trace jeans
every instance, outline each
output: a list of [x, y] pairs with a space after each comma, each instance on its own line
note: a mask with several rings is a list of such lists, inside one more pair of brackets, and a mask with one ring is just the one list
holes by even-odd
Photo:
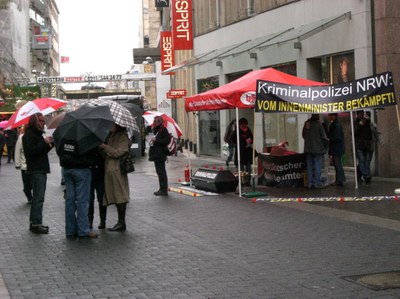
[[335, 174], [336, 174], [335, 178], [335, 182], [338, 183], [343, 183], [345, 180], [345, 174], [343, 168], [342, 162], [341, 155], [333, 155], [332, 157], [334, 168], [335, 166]]
[[65, 208], [65, 231], [67, 236], [78, 234], [80, 236], [87, 236], [89, 232], [89, 227], [88, 212], [90, 196], [91, 176], [91, 170], [88, 168], [84, 168], [80, 169], [64, 169], [66, 191]]
[[160, 162], [156, 161], [154, 162], [155, 166], [155, 169], [158, 176], [159, 182], [159, 190], [165, 192], [169, 191], [168, 190], [168, 179], [165, 166], [165, 161]]
[[371, 177], [370, 165], [372, 158], [373, 153], [372, 151], [364, 150], [356, 150], [356, 154], [359, 166], [360, 172], [361, 170], [361, 174], [364, 178], [368, 178]]
[[42, 213], [44, 200], [45, 196], [47, 177], [46, 173], [30, 173], [33, 195], [30, 212], [30, 223], [35, 225], [42, 224]]
[[308, 187], [319, 186], [321, 185], [321, 172], [323, 164], [324, 154], [317, 154], [307, 153], [307, 171], [308, 183]]

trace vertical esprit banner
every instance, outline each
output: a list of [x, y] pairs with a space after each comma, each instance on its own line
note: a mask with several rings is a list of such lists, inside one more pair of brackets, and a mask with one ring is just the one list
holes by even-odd
[[173, 38], [174, 50], [193, 50], [193, 34], [192, 11], [192, 0], [172, 0], [172, 26]]
[[[170, 31], [163, 31], [160, 33], [161, 45], [160, 49], [161, 63], [161, 72], [162, 72], [170, 68], [174, 65], [174, 50], [173, 45], [172, 32]], [[168, 73], [169, 76], [173, 73]]]

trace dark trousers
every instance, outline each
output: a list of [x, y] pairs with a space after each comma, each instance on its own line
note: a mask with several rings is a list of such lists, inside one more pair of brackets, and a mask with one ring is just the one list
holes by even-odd
[[7, 161], [8, 163], [12, 161], [10, 160], [14, 161], [15, 151], [15, 145], [7, 145], [7, 151], [8, 159]]
[[165, 165], [165, 161], [160, 162], [156, 161], [154, 162], [155, 166], [155, 169], [158, 176], [159, 182], [160, 191], [164, 191], [167, 192], [168, 190], [168, 180]]
[[338, 183], [343, 183], [345, 180], [345, 175], [342, 163], [342, 160], [341, 155], [333, 155], [332, 158], [333, 163], [335, 170], [335, 174], [336, 174], [335, 178], [335, 182]]
[[94, 217], [94, 209], [95, 197], [97, 194], [97, 199], [99, 206], [100, 215], [99, 215], [101, 220], [105, 220], [105, 216], [104, 213], [106, 213], [107, 208], [105, 205], [103, 208], [103, 199], [105, 191], [105, 188], [104, 177], [97, 177], [93, 176], [92, 179], [90, 194], [89, 210], [88, 214], [89, 220], [89, 224], [92, 225]]
[[32, 186], [30, 174], [28, 174], [26, 170], [22, 170], [21, 168], [21, 173], [23, 185], [23, 191], [27, 198], [28, 202], [31, 202], [33, 197], [32, 192]]
[[47, 173], [31, 173], [30, 175], [33, 192], [33, 196], [31, 205], [30, 214], [30, 223], [35, 225], [42, 224], [42, 213], [45, 195], [47, 178]]

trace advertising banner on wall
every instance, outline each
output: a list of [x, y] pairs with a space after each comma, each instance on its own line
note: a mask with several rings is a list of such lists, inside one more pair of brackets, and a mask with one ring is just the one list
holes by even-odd
[[391, 72], [387, 72], [340, 84], [321, 86], [302, 86], [290, 85], [267, 81], [258, 80], [256, 87], [256, 101], [255, 110], [264, 112], [291, 113], [332, 113], [347, 112], [357, 110], [372, 109], [392, 105], [396, 105], [396, 101], [394, 89], [394, 85]]
[[173, 38], [174, 50], [193, 50], [193, 34], [192, 11], [192, 0], [172, 0], [172, 26]]
[[[161, 66], [161, 70], [162, 72], [170, 68], [174, 65], [174, 53], [172, 36], [172, 32], [170, 31], [161, 31], [160, 36], [160, 43], [161, 45], [160, 50]], [[175, 73], [169, 73], [166, 75], [172, 75]]]
[[32, 40], [32, 49], [38, 50], [43, 49], [51, 49], [51, 30], [52, 29], [48, 28], [41, 27], [39, 31], [40, 32], [34, 32], [38, 34], [33, 35]]

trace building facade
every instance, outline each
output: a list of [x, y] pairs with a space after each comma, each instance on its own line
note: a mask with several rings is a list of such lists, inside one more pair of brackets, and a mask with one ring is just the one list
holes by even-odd
[[[400, 28], [399, 1], [349, 0], [317, 0], [281, 1], [211, 0], [206, 3], [202, 1], [193, 1], [194, 27], [194, 45], [193, 54], [186, 51], [175, 51], [176, 64], [182, 63], [175, 73], [173, 81], [173, 88], [186, 88], [189, 95], [198, 93], [230, 82], [252, 70], [273, 67], [284, 72], [312, 80], [329, 83], [341, 82], [341, 61], [346, 61], [348, 72], [345, 80], [353, 80], [386, 71], [392, 71], [397, 94], [400, 80], [399, 63], [399, 38], [397, 33]], [[301, 135], [302, 125], [310, 115], [302, 114], [263, 114], [244, 109], [239, 111], [239, 117], [246, 117], [256, 134], [256, 149], [262, 151], [266, 146], [276, 145], [282, 141], [288, 141], [290, 149], [299, 152], [303, 152], [303, 141]], [[235, 116], [233, 110], [211, 111], [185, 114], [183, 101], [177, 103], [178, 121], [184, 124], [189, 123], [185, 136], [187, 142], [195, 145], [198, 154], [220, 155], [225, 127]], [[384, 145], [376, 149], [374, 168], [376, 174], [389, 177], [400, 176], [400, 162], [394, 158], [400, 154], [399, 131], [391, 129], [399, 126], [395, 107], [383, 109], [373, 111], [374, 119], [385, 139]], [[351, 138], [346, 139], [345, 165], [354, 166]], [[340, 118], [347, 137], [350, 133], [350, 116], [346, 115]], [[192, 62], [182, 64], [189, 56], [196, 57]]]

